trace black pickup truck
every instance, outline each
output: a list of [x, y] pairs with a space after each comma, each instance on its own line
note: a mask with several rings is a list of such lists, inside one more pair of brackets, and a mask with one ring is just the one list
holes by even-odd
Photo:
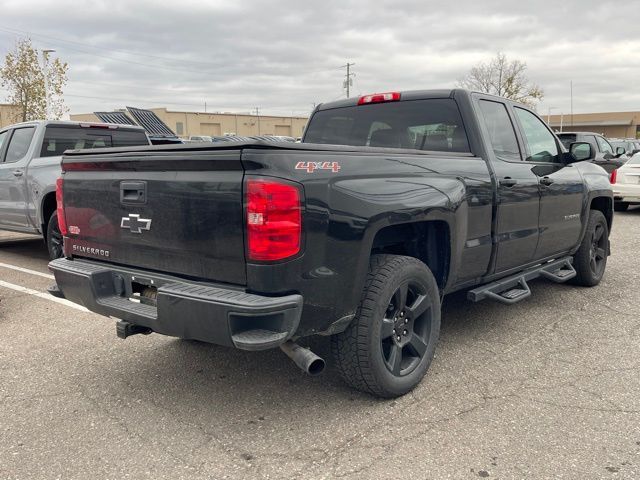
[[612, 190], [605, 170], [584, 160], [593, 154], [588, 143], [572, 143], [568, 152], [535, 112], [505, 99], [462, 90], [433, 90], [377, 94], [324, 104], [314, 110], [301, 144], [256, 141], [66, 152], [58, 185], [59, 224], [64, 233], [65, 257], [49, 263], [57, 283], [50, 291], [102, 315], [116, 317], [119, 337], [152, 332], [250, 350], [280, 347], [309, 374], [322, 371], [324, 361], [296, 342], [309, 335], [330, 335], [336, 366], [350, 385], [382, 397], [403, 395], [418, 384], [430, 365], [439, 334], [441, 301], [446, 294], [466, 288], [470, 301], [493, 299], [509, 305], [530, 296], [528, 281], [536, 277], [593, 287], [601, 281], [606, 265], [613, 212]]

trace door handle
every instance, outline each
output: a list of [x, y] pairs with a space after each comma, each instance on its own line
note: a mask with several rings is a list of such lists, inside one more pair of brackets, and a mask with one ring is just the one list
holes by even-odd
[[23, 171], [18, 169], [12, 172], [15, 177], [21, 177], [23, 175]]
[[548, 177], [544, 177], [540, 179], [540, 184], [548, 186], [554, 183], [554, 181], [552, 178]]
[[517, 180], [514, 179], [510, 177], [505, 177], [499, 181], [499, 183], [501, 186], [508, 187], [512, 187], [517, 184]]
[[122, 204], [146, 204], [147, 200], [146, 193], [146, 181], [124, 181], [120, 183], [120, 200]]

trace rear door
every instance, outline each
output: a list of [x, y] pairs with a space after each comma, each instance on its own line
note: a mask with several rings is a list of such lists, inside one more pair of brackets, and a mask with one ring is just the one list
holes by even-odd
[[27, 126], [8, 131], [3, 140], [2, 157], [0, 164], [0, 224], [6, 228], [25, 229], [32, 229], [33, 227], [29, 221], [27, 215], [26, 180], [26, 168], [29, 158], [30, 149], [36, 126]]
[[522, 266], [533, 260], [538, 240], [538, 220], [540, 204], [538, 177], [532, 170], [532, 165], [524, 161], [518, 140], [518, 135], [512, 114], [508, 105], [492, 97], [480, 97], [478, 101], [481, 123], [486, 130], [485, 137], [490, 141], [487, 150], [492, 157], [492, 164], [497, 182], [496, 222], [495, 231], [497, 246], [494, 271], [501, 272]]
[[556, 138], [543, 121], [531, 111], [514, 105], [514, 110], [525, 146], [526, 153], [525, 162], [536, 176], [540, 185], [539, 241], [535, 253], [535, 260], [566, 252], [579, 243], [582, 224], [588, 220], [582, 217], [583, 204], [586, 194], [584, 182], [577, 168], [572, 164], [562, 164], [561, 148]]

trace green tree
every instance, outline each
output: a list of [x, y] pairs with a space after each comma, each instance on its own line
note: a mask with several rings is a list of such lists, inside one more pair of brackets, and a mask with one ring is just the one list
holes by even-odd
[[527, 105], [533, 106], [544, 97], [544, 92], [538, 85], [530, 82], [525, 74], [527, 67], [526, 63], [519, 60], [509, 61], [504, 53], [499, 53], [487, 63], [482, 62], [473, 67], [466, 76], [458, 81], [459, 86], [473, 90], [494, 95], [502, 96]]
[[57, 58], [51, 61], [47, 52], [41, 52], [34, 48], [29, 38], [18, 41], [14, 50], [6, 55], [4, 63], [0, 68], [0, 84], [9, 91], [7, 101], [18, 106], [19, 110], [19, 115], [16, 121], [26, 121], [40, 119], [60, 119], [62, 115], [68, 111], [63, 100], [63, 89], [67, 81], [68, 64], [61, 61]]

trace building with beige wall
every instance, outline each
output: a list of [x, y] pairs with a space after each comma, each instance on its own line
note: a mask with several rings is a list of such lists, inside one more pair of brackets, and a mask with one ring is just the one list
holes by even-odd
[[[233, 134], [241, 136], [270, 135], [278, 135], [296, 137], [301, 137], [308, 118], [306, 117], [285, 117], [224, 113], [214, 113], [175, 111], [171, 111], [164, 108], [153, 108], [152, 111], [170, 128], [180, 137], [187, 138], [200, 135], [217, 136], [228, 134]], [[96, 122], [100, 120], [91, 112], [90, 114], [74, 114], [70, 115], [71, 120]]]
[[20, 110], [18, 106], [10, 104], [0, 104], [0, 128], [16, 123], [21, 122], [20, 114]]
[[301, 137], [308, 118], [304, 117], [282, 117], [224, 113], [211, 113], [170, 111], [165, 108], [150, 109], [179, 136], [187, 138], [194, 135], [200, 135], [219, 136], [227, 134], [235, 134], [241, 136], [268, 135], [279, 135], [297, 137]]
[[566, 132], [573, 131], [588, 131], [598, 133], [610, 138], [640, 138], [640, 111], [634, 112], [609, 112], [599, 113], [569, 114], [544, 116], [553, 130], [558, 132], [562, 131]]

